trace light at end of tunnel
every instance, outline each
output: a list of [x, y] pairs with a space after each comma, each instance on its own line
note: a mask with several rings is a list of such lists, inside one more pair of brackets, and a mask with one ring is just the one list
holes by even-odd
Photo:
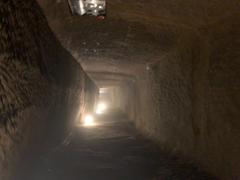
[[102, 114], [106, 111], [107, 107], [106, 103], [100, 102], [102, 103], [100, 103], [97, 105], [96, 114]]
[[86, 115], [84, 118], [84, 120], [83, 125], [86, 126], [94, 126], [95, 125], [94, 118], [92, 115]]

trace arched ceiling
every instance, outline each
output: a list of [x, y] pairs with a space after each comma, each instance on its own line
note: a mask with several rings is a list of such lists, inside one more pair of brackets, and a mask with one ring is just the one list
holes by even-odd
[[50, 26], [63, 44], [83, 66], [86, 71], [99, 72], [99, 78], [103, 72], [110, 73], [124, 73], [132, 76], [139, 68], [139, 66], [156, 59], [169, 52], [175, 45], [181, 35], [190, 31], [196, 31], [200, 28], [216, 22], [221, 22], [222, 19], [240, 12], [240, 0], [107, 0], [107, 18], [104, 20], [98, 20], [93, 17], [88, 17], [72, 16], [68, 7], [67, 0], [38, 0], [48, 19]]
[[[192, 27], [201, 26], [232, 15], [232, 14], [239, 13], [240, 4], [239, 0], [198, 0], [200, 1], [192, 0], [126, 0], [107, 0], [107, 5], [108, 17], [116, 19], [122, 19], [130, 21], [139, 21], [145, 24], [159, 24], [157, 23], [175, 24]], [[50, 20], [56, 23], [60, 20], [73, 19], [70, 14], [68, 9], [67, 0], [37, 0], [43, 8], [47, 15]]]

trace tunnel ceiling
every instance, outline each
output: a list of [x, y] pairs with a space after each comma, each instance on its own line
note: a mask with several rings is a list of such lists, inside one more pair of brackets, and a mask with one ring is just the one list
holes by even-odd
[[[103, 72], [133, 75], [142, 65], [152, 61], [164, 55], [174, 47], [180, 35], [189, 31], [195, 31], [210, 24], [221, 22], [223, 19], [238, 13], [240, 8], [240, 4], [239, 0], [203, 0], [199, 1], [193, 0], [118, 0], [108, 0], [108, 12], [106, 20], [98, 20], [93, 17], [89, 17], [71, 16], [68, 6], [67, 0], [38, 0], [46, 15], [51, 27], [62, 43], [74, 56], [83, 66], [86, 71], [96, 72], [100, 72], [98, 78], [102, 76]], [[106, 80], [106, 76], [102, 77]]]

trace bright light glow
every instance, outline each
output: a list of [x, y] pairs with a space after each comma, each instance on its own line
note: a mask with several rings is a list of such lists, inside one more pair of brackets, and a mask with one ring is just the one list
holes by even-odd
[[91, 115], [86, 115], [84, 119], [84, 126], [94, 126], [95, 125], [93, 116]]
[[106, 103], [101, 102], [101, 104], [100, 102], [97, 106], [96, 113], [98, 114], [102, 114], [106, 111], [107, 107]]
[[108, 92], [108, 88], [100, 88], [99, 92], [100, 94], [107, 93]]

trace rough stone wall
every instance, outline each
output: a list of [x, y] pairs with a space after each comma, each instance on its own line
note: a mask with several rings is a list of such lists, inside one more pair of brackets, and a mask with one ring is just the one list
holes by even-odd
[[143, 69], [143, 73], [138, 78], [138, 86], [140, 99], [138, 104], [140, 105], [140, 113], [137, 118], [137, 127], [144, 129], [144, 131], [148, 136], [156, 138], [159, 142], [174, 151], [178, 149], [185, 149], [187, 144], [187, 149], [192, 147], [188, 144], [192, 144], [192, 136], [193, 136], [191, 119], [192, 115], [192, 99], [191, 95], [192, 87], [192, 61], [188, 54], [184, 54], [185, 52], [181, 49], [176, 49], [166, 55], [157, 63], [148, 65]]
[[199, 142], [197, 150], [198, 150], [197, 154], [201, 154], [200, 160], [204, 162], [206, 166], [210, 168], [214, 173], [219, 175], [223, 179], [240, 179], [240, 145], [239, 141], [240, 135], [240, 110], [240, 48], [240, 21], [239, 16], [234, 16], [223, 21], [211, 25], [203, 30], [208, 36], [208, 51], [207, 49], [209, 59], [203, 63], [201, 80], [201, 85], [199, 84], [202, 88], [200, 97], [202, 102], [200, 107], [197, 108], [203, 112], [199, 112], [200, 116], [196, 114], [195, 118], [198, 123], [198, 127], [197, 132], [198, 132], [197, 141]]
[[111, 92], [112, 98], [112, 108], [122, 113], [130, 120], [134, 120], [136, 115], [136, 106], [135, 101], [136, 103], [135, 97], [136, 99], [135, 92], [135, 82], [131, 81], [123, 81], [123, 82], [118, 84], [118, 85], [112, 87], [112, 94]]
[[240, 125], [239, 121], [240, 115], [240, 79], [240, 46], [239, 42], [240, 36], [240, 26], [238, 18], [235, 17], [221, 22], [212, 24], [204, 28], [200, 29], [198, 34], [187, 32], [182, 34], [177, 43], [174, 49], [154, 63], [146, 66], [138, 77], [137, 83], [139, 100], [137, 108], [139, 113], [136, 118], [136, 123], [137, 127], [150, 137], [159, 143], [165, 149], [174, 153], [179, 153], [189, 159], [193, 159], [202, 165], [206, 170], [211, 172], [221, 179], [229, 179], [234, 180], [240, 178], [239, 170], [240, 168], [240, 145], [239, 141], [240, 135]]
[[79, 115], [81, 116], [80, 119], [82, 119], [83, 115], [89, 113], [87, 114], [91, 114], [95, 113], [96, 105], [98, 98], [99, 94], [98, 89], [95, 84], [93, 84], [91, 79], [88, 77], [87, 76], [84, 80], [84, 90], [83, 88], [84, 94], [84, 100], [81, 102], [84, 102], [81, 114]]
[[[89, 90], [83, 91], [84, 85], [83, 80], [87, 81], [92, 84], [79, 65], [66, 50], [62, 48], [50, 30], [46, 20], [41, 11], [37, 3], [33, 0], [5, 0], [0, 2], [0, 179], [7, 180], [18, 156], [23, 149], [32, 139], [49, 130], [53, 127], [57, 133], [63, 132], [66, 128], [70, 126], [80, 108], [84, 103], [84, 93]], [[91, 92], [93, 96], [97, 88], [93, 85]]]

